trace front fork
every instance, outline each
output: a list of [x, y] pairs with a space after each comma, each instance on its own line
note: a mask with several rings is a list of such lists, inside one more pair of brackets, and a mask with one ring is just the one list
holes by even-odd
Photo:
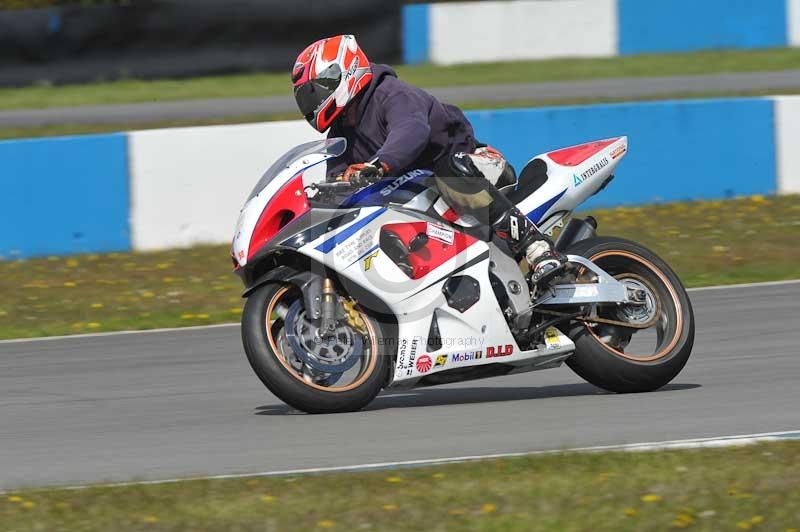
[[359, 333], [366, 333], [366, 328], [364, 322], [356, 308], [357, 303], [351, 298], [341, 297], [336, 293], [334, 283], [332, 279], [326, 277], [322, 279], [321, 290], [321, 313], [320, 326], [317, 332], [318, 337], [323, 338], [327, 335], [334, 335], [340, 322], [345, 321], [351, 328]]
[[322, 282], [321, 299], [321, 318], [320, 329], [317, 335], [322, 336], [333, 334], [336, 329], [337, 318], [336, 320], [338, 298], [337, 297], [333, 281], [329, 277], [325, 277]]

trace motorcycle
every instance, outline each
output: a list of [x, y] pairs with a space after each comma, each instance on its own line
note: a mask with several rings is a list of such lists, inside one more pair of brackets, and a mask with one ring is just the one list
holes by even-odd
[[383, 389], [404, 389], [554, 368], [564, 363], [592, 385], [617, 393], [654, 391], [671, 381], [685, 365], [693, 347], [695, 323], [691, 303], [678, 277], [664, 261], [642, 245], [621, 238], [597, 235], [596, 219], [571, 217], [574, 209], [608, 185], [628, 147], [627, 137], [617, 137], [549, 152], [533, 157], [520, 173], [517, 182], [500, 190], [550, 236], [559, 228], [555, 247], [569, 256], [568, 268], [544, 288], [528, 285], [525, 265], [516, 262], [505, 245], [475, 219], [454, 213], [431, 185], [431, 171], [415, 170], [354, 190], [347, 182], [325, 182], [325, 162], [344, 153], [346, 139], [335, 138], [305, 143], [291, 150], [270, 167], [256, 185], [240, 212], [231, 251], [234, 270], [245, 286], [241, 333], [245, 352], [255, 373], [271, 392], [292, 407], [310, 413], [350, 412], [367, 406]]

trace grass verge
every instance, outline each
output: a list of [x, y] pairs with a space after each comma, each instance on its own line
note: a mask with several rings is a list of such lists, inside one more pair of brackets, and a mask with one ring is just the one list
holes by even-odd
[[[483, 63], [448, 66], [423, 65], [397, 67], [401, 78], [413, 84], [429, 87], [442, 86], [594, 79], [620, 77], [639, 77], [761, 71], [774, 71], [800, 68], [800, 49], [768, 49], [745, 51], [734, 50], [668, 54], [656, 54], [590, 59], [574, 58], [502, 63]], [[134, 103], [211, 98], [254, 97], [287, 94], [290, 86], [287, 73], [262, 73], [206, 77], [176, 80], [127, 80], [76, 85], [54, 86], [43, 84], [29, 87], [0, 89], [0, 109], [12, 109], [64, 107], [99, 104]]]
[[197, 480], [168, 484], [64, 490], [53, 489], [12, 493], [0, 498], [0, 520], [8, 531], [79, 530], [166, 530], [361, 530], [615, 530], [757, 530], [796, 531], [800, 524], [800, 442], [784, 442], [732, 448], [632, 453], [556, 454], [401, 470], [279, 478], [257, 478], [226, 480]]
[[[117, 253], [0, 261], [0, 338], [17, 338], [118, 330], [199, 325], [239, 320], [242, 305], [240, 281], [231, 272], [227, 246], [207, 246], [190, 249], [147, 253]], [[767, 197], [754, 196], [742, 199], [667, 204], [599, 210], [590, 213], [597, 217], [601, 234], [626, 237], [650, 247], [672, 265], [687, 286], [697, 286], [800, 278], [800, 196]]]

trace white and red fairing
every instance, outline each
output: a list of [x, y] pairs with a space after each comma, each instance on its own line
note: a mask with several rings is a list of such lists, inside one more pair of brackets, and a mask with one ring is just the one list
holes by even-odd
[[[523, 370], [542, 361], [541, 352], [521, 350], [510, 331], [492, 288], [489, 276], [489, 260], [504, 260], [493, 245], [461, 233], [458, 224], [471, 225], [469, 220], [453, 219], [432, 190], [428, 189], [398, 209], [387, 206], [362, 206], [355, 219], [304, 244], [296, 250], [379, 297], [398, 319], [398, 353], [393, 383], [414, 382], [419, 378], [443, 370], [500, 362], [518, 366]], [[569, 215], [577, 206], [605, 184], [627, 149], [627, 137], [618, 137], [550, 152], [536, 156], [547, 164], [548, 178], [544, 184], [519, 202], [518, 206], [546, 231]], [[242, 268], [261, 246], [258, 234], [267, 209], [289, 210], [295, 218], [310, 208], [303, 187], [303, 176], [310, 176], [313, 168], [330, 157], [318, 153], [292, 163], [246, 204], [240, 216], [232, 249], [237, 264]], [[410, 272], [404, 272], [378, 247], [381, 231], [394, 231], [404, 238], [419, 233], [423, 229], [430, 238]], [[463, 313], [449, 306], [442, 291], [443, 283], [454, 274], [471, 277], [478, 282], [481, 298]], [[572, 352], [574, 345], [567, 336], [560, 334], [548, 343], [548, 355]], [[426, 344], [435, 312], [443, 346], [430, 355]], [[433, 219], [423, 214], [433, 203], [444, 219]]]
[[258, 250], [268, 242], [280, 229], [280, 223], [290, 215], [292, 219], [297, 218], [309, 210], [308, 199], [303, 187], [311, 183], [325, 179], [325, 165], [320, 164], [338, 154], [323, 152], [304, 154], [295, 160], [289, 162], [273, 177], [266, 182], [263, 187], [257, 187], [247, 200], [241, 211], [236, 225], [231, 252], [236, 267], [244, 267]]
[[540, 188], [518, 204], [519, 208], [545, 231], [551, 230], [557, 222], [561, 221], [587, 199], [605, 186], [613, 175], [618, 164], [627, 151], [628, 141], [626, 135], [588, 143], [553, 151], [534, 157], [546, 161], [548, 178]]
[[[599, 191], [613, 175], [617, 165], [627, 151], [627, 136], [621, 136], [560, 149], [535, 156], [529, 162], [538, 159], [544, 161], [547, 167], [547, 180], [529, 195], [516, 204], [543, 231], [548, 233], [589, 197]], [[478, 221], [467, 217], [459, 218], [441, 198], [434, 205], [435, 210], [446, 219], [452, 221], [457, 225], [474, 226]], [[517, 183], [518, 188], [524, 183]]]

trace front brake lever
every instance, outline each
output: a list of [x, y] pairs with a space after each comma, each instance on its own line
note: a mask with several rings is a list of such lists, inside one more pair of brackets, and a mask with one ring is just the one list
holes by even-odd
[[314, 183], [305, 188], [316, 192], [313, 197], [317, 197], [317, 195], [326, 199], [330, 199], [334, 198], [338, 192], [341, 192], [356, 189], [350, 182], [344, 181], [337, 181], [335, 182], [326, 182]]

